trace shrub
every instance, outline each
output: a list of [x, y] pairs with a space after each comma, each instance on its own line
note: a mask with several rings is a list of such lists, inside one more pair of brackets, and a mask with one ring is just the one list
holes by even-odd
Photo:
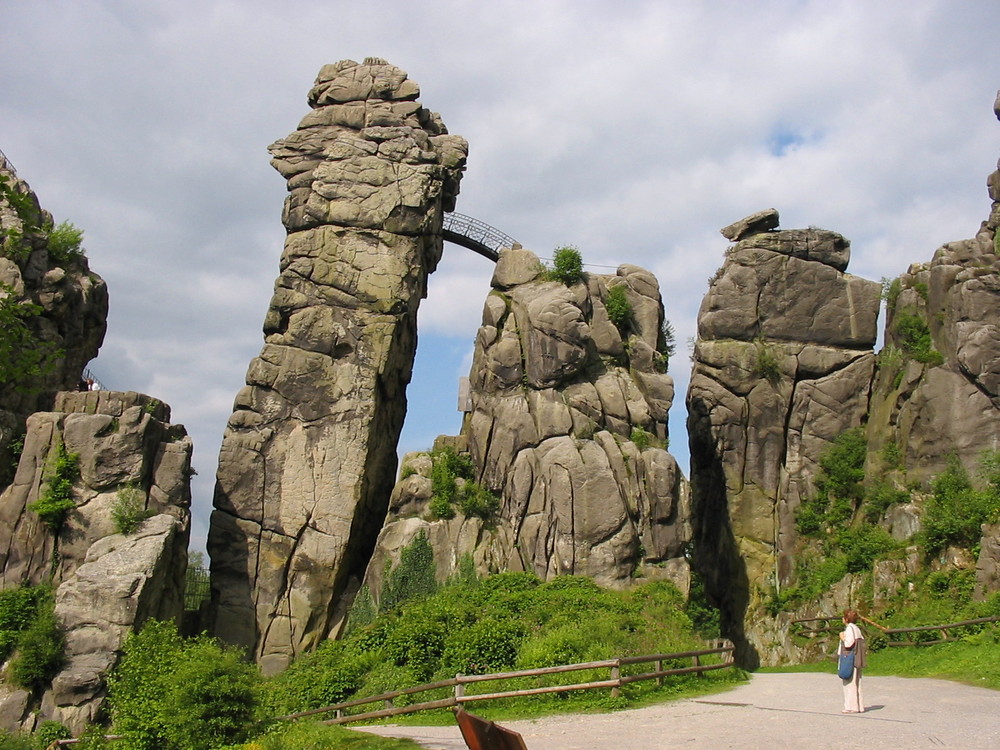
[[873, 563], [877, 557], [899, 547], [899, 545], [886, 530], [879, 526], [863, 524], [857, 527], [843, 530], [837, 535], [836, 543], [845, 556], [846, 571], [850, 573], [856, 573], [871, 570]]
[[58, 534], [69, 511], [75, 507], [75, 502], [72, 496], [72, 487], [79, 475], [78, 462], [78, 455], [68, 453], [63, 442], [59, 442], [54, 467], [46, 479], [46, 487], [40, 499], [28, 505], [28, 509], [36, 513], [40, 519], [49, 529]]
[[459, 500], [459, 509], [467, 517], [477, 517], [487, 520], [492, 519], [500, 507], [500, 500], [496, 495], [478, 483], [469, 481], [463, 485]]
[[609, 318], [623, 336], [630, 328], [633, 321], [633, 309], [626, 292], [625, 284], [619, 284], [609, 288], [604, 303]]
[[255, 667], [243, 660], [239, 651], [221, 646], [205, 635], [185, 641], [172, 623], [149, 621], [139, 633], [132, 635], [125, 641], [123, 659], [108, 679], [108, 697], [115, 732], [124, 736], [116, 746], [130, 750], [209, 750], [241, 740], [252, 726], [251, 722], [257, 702]]
[[153, 513], [145, 508], [145, 493], [134, 485], [125, 485], [119, 489], [111, 508], [111, 515], [116, 531], [121, 534], [128, 535], [132, 534], [144, 520], [150, 517]]
[[578, 249], [572, 246], [564, 246], [556, 250], [553, 257], [553, 267], [550, 272], [552, 279], [559, 281], [568, 286], [572, 286], [583, 279], [583, 266], [581, 254]]
[[901, 349], [919, 362], [936, 366], [943, 363], [943, 356], [934, 349], [929, 327], [921, 315], [911, 310], [904, 310], [894, 317], [893, 328]]
[[83, 235], [83, 231], [75, 227], [72, 223], [64, 221], [52, 229], [48, 236], [48, 251], [50, 259], [58, 263], [70, 263], [83, 257], [84, 253], [81, 247]]
[[402, 548], [399, 565], [395, 568], [388, 568], [380, 594], [379, 611], [384, 612], [394, 609], [407, 600], [432, 594], [436, 589], [436, 568], [433, 555], [433, 550], [424, 532], [420, 531], [409, 544]]
[[1000, 516], [1000, 493], [993, 483], [987, 490], [975, 490], [958, 459], [953, 459], [946, 470], [932, 482], [933, 495], [927, 503], [922, 518], [922, 536], [927, 553], [934, 553], [950, 545], [963, 546], [969, 549], [979, 541], [981, 525]]
[[780, 363], [774, 353], [773, 347], [765, 343], [762, 339], [757, 339], [756, 344], [755, 358], [751, 372], [754, 377], [765, 379], [773, 385], [777, 383], [780, 379], [781, 375]]
[[72, 738], [72, 733], [65, 725], [60, 722], [52, 720], [45, 720], [40, 724], [35, 733], [43, 747], [47, 748], [54, 742], [58, 740]]
[[47, 586], [21, 586], [21, 587], [0, 591], [0, 662], [5, 661], [14, 650], [21, 635], [35, 620], [41, 608], [51, 596], [51, 588]]
[[58, 673], [64, 662], [64, 651], [65, 643], [62, 629], [54, 613], [54, 602], [50, 599], [40, 605], [38, 613], [31, 625], [24, 631], [18, 641], [16, 651], [10, 667], [12, 677], [17, 684], [29, 690], [39, 689], [45, 686]]
[[0, 384], [9, 385], [19, 392], [28, 393], [37, 391], [39, 379], [52, 372], [63, 353], [53, 342], [43, 340], [34, 331], [31, 321], [42, 314], [43, 308], [37, 304], [19, 301], [12, 287], [0, 281]]

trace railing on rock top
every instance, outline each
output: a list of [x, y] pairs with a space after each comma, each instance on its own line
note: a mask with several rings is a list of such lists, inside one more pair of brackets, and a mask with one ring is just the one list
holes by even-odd
[[495, 262], [498, 260], [500, 250], [517, 244], [513, 238], [497, 229], [475, 218], [461, 214], [452, 212], [444, 214], [443, 229], [443, 239], [467, 248]]

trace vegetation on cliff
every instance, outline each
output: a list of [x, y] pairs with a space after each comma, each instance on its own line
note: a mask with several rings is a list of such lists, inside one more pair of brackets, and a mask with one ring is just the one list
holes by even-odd
[[[926, 486], [906, 486], [898, 445], [887, 441], [873, 462], [863, 428], [855, 428], [840, 435], [821, 459], [815, 494], [800, 506], [795, 523], [804, 540], [797, 558], [796, 585], [774, 592], [769, 603], [770, 612], [793, 611], [820, 598], [851, 573], [860, 576], [854, 590], [855, 604], [887, 626], [931, 625], [1000, 613], [1000, 594], [984, 602], [973, 602], [975, 574], [968, 562], [941, 562], [947, 559], [971, 561], [977, 556], [982, 524], [1000, 520], [1000, 453], [983, 452], [977, 487], [956, 459]], [[908, 539], [895, 539], [886, 528], [886, 512], [893, 506], [906, 503], [919, 507], [920, 531]], [[895, 591], [874, 596], [874, 568], [880, 560], [906, 578], [895, 582]]]

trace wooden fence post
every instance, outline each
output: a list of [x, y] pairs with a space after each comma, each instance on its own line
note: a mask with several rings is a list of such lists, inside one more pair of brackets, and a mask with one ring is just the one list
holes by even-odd
[[610, 679], [618, 683], [611, 689], [611, 696], [614, 698], [620, 697], [621, 693], [620, 686], [620, 660], [615, 660], [614, 664], [611, 667]]
[[[655, 663], [655, 668], [657, 672], [663, 671], [663, 659], [657, 659]], [[656, 682], [657, 686], [663, 686], [664, 682], [664, 677], [660, 676], [656, 678]]]
[[464, 683], [460, 682], [459, 680], [463, 675], [460, 673], [455, 675], [456, 682], [454, 688], [454, 696], [457, 700], [464, 697]]

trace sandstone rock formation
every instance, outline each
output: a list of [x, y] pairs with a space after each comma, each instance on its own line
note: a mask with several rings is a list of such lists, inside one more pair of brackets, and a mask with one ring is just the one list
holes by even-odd
[[[663, 310], [656, 277], [637, 266], [622, 265], [616, 275], [590, 275], [570, 286], [547, 279], [535, 254], [518, 247], [501, 251], [477, 336], [471, 375], [471, 404], [457, 447], [470, 451], [477, 481], [500, 496], [499, 512], [488, 522], [459, 513], [451, 520], [436, 520], [427, 513], [432, 493], [430, 457], [421, 454], [404, 459], [405, 476], [394, 490], [389, 517], [368, 573], [369, 589], [377, 593], [384, 564], [397, 561], [399, 549], [424, 530], [436, 552], [438, 577], [449, 576], [462, 556], [471, 553], [479, 571], [529, 570], [544, 578], [565, 574], [586, 575], [608, 586], [623, 586], [636, 577], [671, 577], [685, 590], [689, 579], [685, 553], [689, 538], [687, 487], [673, 457], [666, 451], [667, 415], [673, 396], [673, 380], [667, 373]], [[627, 300], [632, 314], [615, 325], [606, 306], [610, 291], [618, 288]]]
[[117, 663], [126, 637], [149, 619], [176, 621], [183, 606], [187, 537], [186, 524], [173, 515], [161, 514], [146, 520], [133, 535], [114, 534], [93, 543], [82, 563], [57, 590], [55, 613], [66, 633], [65, 667], [52, 679], [51, 687], [43, 696], [40, 715], [62, 722], [77, 735], [96, 719], [106, 693], [106, 676]]
[[974, 238], [945, 244], [937, 250], [929, 263], [915, 264], [889, 287], [885, 348], [881, 354], [879, 376], [872, 402], [868, 442], [875, 453], [888, 441], [894, 441], [903, 455], [909, 482], [925, 480], [943, 471], [952, 455], [957, 456], [971, 475], [977, 472], [983, 451], [1000, 449], [1000, 238], [1000, 171], [995, 171], [987, 180], [993, 210]]
[[[35, 413], [29, 418], [24, 448], [14, 481], [0, 496], [0, 565], [4, 586], [51, 581], [57, 585], [70, 576], [82, 563], [94, 542], [116, 532], [111, 510], [123, 490], [138, 492], [147, 511], [175, 516], [184, 531], [179, 538], [175, 574], [183, 580], [186, 558], [187, 531], [189, 524], [191, 442], [182, 426], [169, 424], [169, 406], [142, 394], [105, 391], [63, 392], [56, 396], [56, 411]], [[79, 478], [74, 484], [72, 493], [75, 504], [57, 536], [29, 506], [40, 498], [51, 479], [59, 448], [78, 457]]]
[[53, 217], [41, 208], [37, 198], [25, 181], [19, 178], [10, 163], [0, 153], [0, 300], [16, 299], [24, 312], [22, 319], [32, 337], [31, 342], [11, 341], [15, 351], [0, 350], [0, 356], [7, 358], [24, 354], [23, 346], [34, 352], [51, 352], [52, 356], [42, 358], [51, 366], [17, 381], [0, 382], [0, 488], [10, 481], [8, 469], [13, 463], [8, 447], [23, 434], [25, 418], [32, 412], [51, 409], [56, 391], [75, 388], [87, 363], [96, 356], [105, 335], [109, 296], [104, 281], [90, 270], [86, 258], [79, 252], [55, 252], [52, 239]]
[[[3, 588], [26, 584], [54, 584], [57, 618], [67, 634], [66, 665], [42, 696], [39, 716], [60, 720], [78, 732], [94, 719], [104, 699], [106, 674], [117, 663], [124, 637], [150, 617], [179, 621], [182, 613], [189, 527], [191, 442], [182, 426], [169, 424], [170, 407], [143, 394], [95, 391], [58, 393], [54, 410], [29, 416], [24, 448], [13, 484], [0, 496], [0, 568]], [[58, 455], [75, 456], [71, 495], [74, 504], [58, 531], [46, 525], [32, 507], [52, 484]], [[125, 495], [151, 516], [129, 537], [117, 533], [114, 513]], [[16, 692], [3, 701], [4, 728], [16, 728], [29, 719], [30, 697]]]
[[271, 146], [272, 164], [289, 182], [283, 218], [288, 234], [273, 297], [264, 322], [265, 343], [260, 355], [249, 365], [246, 387], [238, 394], [221, 450], [209, 543], [216, 634], [231, 642], [249, 647], [266, 672], [281, 670], [295, 654], [325, 638], [342, 616], [343, 595], [353, 577], [360, 580], [385, 513], [396, 467], [395, 449], [405, 410], [405, 386], [409, 381], [416, 342], [416, 311], [442, 250], [441, 213], [453, 208], [467, 151], [464, 139], [448, 134], [439, 117], [420, 106], [418, 86], [400, 69], [374, 58], [360, 64], [348, 60], [323, 67], [308, 97], [312, 108], [295, 133]]
[[696, 567], [705, 575], [708, 589], [721, 605], [725, 632], [743, 645], [743, 660], [753, 663], [761, 634], [747, 612], [758, 607], [765, 592], [790, 581], [795, 540], [794, 513], [803, 498], [810, 494], [820, 458], [835, 437], [864, 421], [875, 367], [874, 345], [880, 293], [879, 284], [846, 274], [850, 243], [835, 232], [811, 229], [758, 232], [745, 237], [728, 250], [726, 260], [712, 281], [701, 308], [692, 376], [687, 398]]

